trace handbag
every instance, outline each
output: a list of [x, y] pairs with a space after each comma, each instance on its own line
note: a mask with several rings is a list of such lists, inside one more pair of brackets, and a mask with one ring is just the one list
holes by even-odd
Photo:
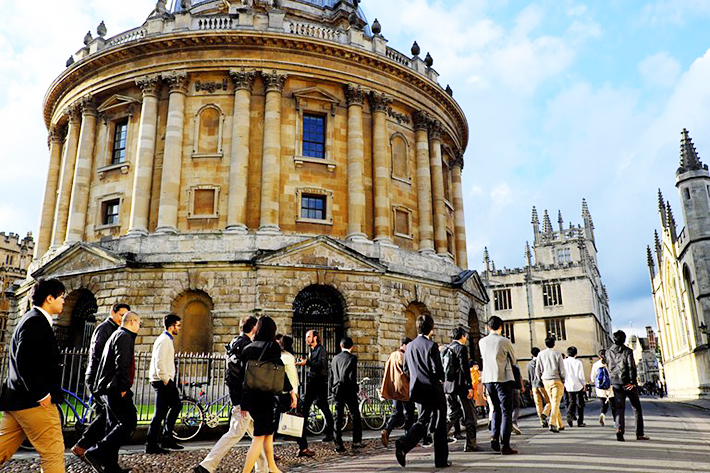
[[278, 426], [277, 433], [289, 436], [300, 438], [303, 434], [304, 422], [304, 418], [300, 416], [286, 412], [280, 415]]
[[244, 381], [244, 386], [247, 390], [274, 393], [278, 393], [283, 391], [284, 386], [285, 368], [283, 364], [278, 364], [271, 361], [260, 361], [269, 345], [267, 344], [262, 351], [258, 360], [249, 360], [246, 365]]

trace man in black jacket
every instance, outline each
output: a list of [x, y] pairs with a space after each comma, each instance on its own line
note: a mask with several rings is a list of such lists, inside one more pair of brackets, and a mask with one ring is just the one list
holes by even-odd
[[134, 312], [128, 312], [123, 316], [121, 327], [112, 334], [106, 343], [95, 378], [94, 388], [107, 410], [107, 424], [105, 437], [85, 452], [84, 459], [99, 473], [121, 473], [126, 471], [118, 465], [118, 449], [127, 442], [137, 425], [137, 414], [131, 389], [135, 374], [134, 350], [136, 337], [141, 325], [140, 316]]
[[60, 354], [52, 328], [52, 316], [61, 313], [64, 305], [65, 286], [57, 279], [39, 280], [32, 296], [33, 308], [21, 318], [13, 334], [10, 346], [8, 375], [3, 384], [0, 399], [0, 408], [4, 411], [0, 425], [0, 465], [9, 461], [26, 436], [41, 456], [41, 469], [46, 473], [61, 473], [65, 472], [64, 451], [61, 423], [57, 407], [63, 400], [61, 385], [61, 361]]
[[[309, 330], [306, 335], [306, 344], [312, 349], [308, 359], [301, 359], [296, 362], [296, 366], [308, 366], [309, 370], [307, 377], [306, 387], [302, 409], [302, 414], [307, 420], [312, 405], [315, 401], [317, 407], [321, 410], [325, 418], [326, 424], [324, 442], [333, 441], [333, 420], [328, 402], [328, 353], [321, 344], [319, 334], [314, 330]], [[306, 456], [311, 457], [316, 454], [308, 448], [307, 435], [307, 429], [304, 423], [303, 436], [298, 440], [299, 448], [298, 457]]]
[[473, 392], [470, 373], [467, 343], [468, 337], [467, 331], [460, 325], [452, 330], [452, 342], [441, 352], [449, 358], [451, 378], [444, 381], [444, 388], [448, 409], [448, 416], [447, 433], [453, 425], [456, 432], [460, 421], [463, 417], [466, 430], [466, 444], [463, 451], [469, 452], [481, 450], [476, 444], [476, 421], [475, 407], [473, 403]]
[[350, 337], [345, 337], [340, 341], [341, 352], [332, 359], [331, 367], [332, 391], [334, 396], [336, 413], [335, 436], [335, 451], [340, 453], [345, 451], [342, 439], [342, 433], [344, 426], [344, 407], [347, 406], [353, 418], [353, 438], [352, 449], [362, 448], [362, 422], [358, 402], [357, 365], [357, 357], [351, 353], [353, 342]]
[[637, 378], [637, 372], [632, 350], [624, 345], [626, 338], [626, 334], [620, 330], [613, 334], [614, 344], [606, 353], [607, 363], [611, 383], [614, 393], [614, 402], [616, 402], [615, 425], [617, 429], [617, 441], [624, 441], [625, 425], [625, 403], [627, 396], [634, 410], [636, 425], [636, 434], [637, 440], [649, 440], [649, 437], [645, 436], [642, 409], [638, 393]]
[[434, 459], [436, 468], [444, 468], [452, 465], [448, 460], [448, 448], [446, 436], [446, 401], [443, 388], [444, 374], [438, 346], [431, 339], [434, 327], [434, 321], [430, 314], [419, 315], [417, 321], [418, 337], [407, 345], [404, 364], [404, 372], [408, 373], [410, 381], [410, 400], [416, 402], [419, 415], [417, 420], [404, 436], [396, 441], [396, 457], [398, 462], [403, 468], [406, 464], [406, 454], [415, 447], [420, 440], [426, 435], [428, 430], [433, 430], [434, 436]]
[[81, 438], [70, 450], [76, 455], [82, 458], [87, 449], [94, 445], [105, 435], [106, 425], [106, 411], [101, 402], [100, 396], [97, 395], [93, 386], [98, 368], [105, 345], [110, 336], [118, 329], [121, 324], [124, 314], [131, 310], [127, 303], [118, 303], [113, 305], [108, 316], [105, 321], [97, 326], [92, 335], [89, 353], [89, 358], [85, 375], [86, 387], [93, 396], [95, 415], [89, 426], [85, 430]]

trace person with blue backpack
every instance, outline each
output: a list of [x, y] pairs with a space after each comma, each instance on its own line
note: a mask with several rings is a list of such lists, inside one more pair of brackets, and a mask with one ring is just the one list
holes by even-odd
[[599, 425], [605, 426], [606, 414], [610, 406], [611, 408], [612, 416], [616, 418], [616, 407], [614, 401], [614, 395], [606, 362], [606, 350], [602, 349], [598, 352], [599, 358], [592, 366], [591, 373], [591, 383], [595, 386], [596, 396], [601, 402], [601, 412], [599, 416]]

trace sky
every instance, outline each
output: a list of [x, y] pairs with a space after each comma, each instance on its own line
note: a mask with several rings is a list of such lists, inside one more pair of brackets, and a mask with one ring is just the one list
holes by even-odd
[[[610, 296], [610, 310], [614, 327], [639, 329], [655, 323], [646, 258], [646, 245], [653, 243], [653, 231], [660, 227], [657, 211], [658, 188], [671, 203], [680, 229], [683, 225], [675, 183], [681, 129], [688, 128], [701, 159], [710, 154], [710, 73], [710, 0], [662, 0], [642, 2], [615, 0], [574, 1], [570, 0], [511, 1], [501, 0], [364, 0], [360, 3], [370, 23], [377, 17], [390, 46], [408, 54], [415, 39], [422, 49], [422, 57], [430, 51], [442, 86], [450, 84], [469, 121], [470, 133], [463, 177], [470, 268], [482, 271], [483, 247], [487, 247], [498, 268], [523, 266], [525, 241], [532, 242], [531, 209], [548, 210], [554, 223], [559, 209], [566, 223], [581, 224], [581, 200], [585, 197], [594, 221], [600, 271]], [[0, 201], [0, 231], [36, 234], [48, 160], [42, 101], [48, 86], [63, 69], [68, 57], [82, 46], [83, 36], [104, 20], [111, 36], [141, 24], [155, 6], [151, 0], [94, 1], [76, 0], [22, 2], [0, 0]]]

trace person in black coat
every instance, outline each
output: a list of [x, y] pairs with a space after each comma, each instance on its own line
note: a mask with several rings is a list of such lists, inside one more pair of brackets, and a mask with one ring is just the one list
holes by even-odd
[[135, 374], [134, 350], [136, 337], [141, 325], [140, 316], [134, 312], [127, 312], [123, 317], [121, 327], [112, 334], [104, 348], [97, 373], [94, 387], [107, 410], [107, 424], [105, 437], [85, 452], [84, 458], [97, 472], [118, 473], [125, 471], [118, 464], [118, 449], [127, 442], [137, 425], [137, 412], [133, 400], [132, 388]]
[[433, 335], [434, 321], [430, 314], [423, 314], [418, 317], [417, 324], [419, 335], [415, 340], [408, 344], [405, 352], [404, 371], [409, 375], [410, 383], [410, 400], [416, 402], [419, 415], [417, 420], [404, 436], [396, 441], [396, 457], [398, 462], [403, 468], [406, 464], [406, 454], [415, 447], [420, 440], [427, 434], [428, 429], [434, 432], [435, 468], [444, 468], [452, 465], [448, 460], [448, 448], [446, 436], [446, 401], [443, 388], [444, 374], [438, 346], [429, 338]]
[[62, 429], [57, 405], [62, 403], [64, 397], [61, 388], [61, 357], [52, 328], [52, 317], [63, 311], [65, 286], [57, 279], [38, 280], [32, 298], [33, 308], [23, 315], [14, 331], [10, 345], [8, 375], [4, 381], [0, 395], [0, 409], [4, 411], [0, 425], [0, 465], [10, 460], [26, 436], [41, 456], [41, 468], [46, 473], [63, 473], [65, 469]]
[[[250, 414], [254, 422], [254, 434], [250, 448], [246, 455], [243, 473], [251, 473], [257, 459], [263, 450], [266, 455], [270, 473], [281, 473], [274, 460], [273, 441], [273, 436], [277, 429], [276, 420], [277, 393], [270, 393], [248, 390], [245, 384], [241, 400], [241, 407], [242, 415]], [[242, 357], [245, 373], [249, 361], [253, 360], [266, 361], [282, 365], [280, 345], [276, 341], [276, 324], [269, 316], [263, 316], [258, 320], [254, 341], [242, 350]], [[283, 391], [290, 392], [292, 409], [296, 407], [297, 396], [284, 372], [284, 386]]]
[[113, 305], [106, 320], [97, 326], [92, 335], [89, 353], [89, 358], [85, 375], [86, 387], [93, 397], [95, 415], [90, 424], [84, 431], [81, 438], [70, 450], [76, 455], [82, 458], [87, 449], [96, 444], [105, 434], [107, 414], [99, 396], [97, 396], [93, 387], [103, 351], [107, 341], [114, 332], [119, 328], [124, 314], [131, 310], [127, 303], [118, 303]]
[[346, 404], [353, 418], [353, 438], [352, 449], [362, 448], [362, 422], [358, 404], [357, 363], [357, 357], [351, 353], [353, 342], [350, 337], [345, 337], [340, 341], [341, 352], [333, 358], [330, 369], [332, 384], [332, 391], [335, 401], [336, 418], [335, 429], [335, 452], [345, 452], [342, 437], [342, 433], [344, 426], [344, 411]]
[[465, 329], [460, 325], [452, 330], [452, 341], [445, 349], [451, 352], [452, 371], [454, 372], [453, 378], [444, 382], [444, 391], [446, 396], [448, 411], [447, 433], [453, 426], [455, 434], [459, 429], [459, 422], [463, 417], [466, 430], [466, 444], [463, 451], [477, 451], [481, 450], [476, 444], [476, 420], [475, 407], [473, 401], [473, 392], [470, 373], [470, 365], [467, 345], [468, 335]]

